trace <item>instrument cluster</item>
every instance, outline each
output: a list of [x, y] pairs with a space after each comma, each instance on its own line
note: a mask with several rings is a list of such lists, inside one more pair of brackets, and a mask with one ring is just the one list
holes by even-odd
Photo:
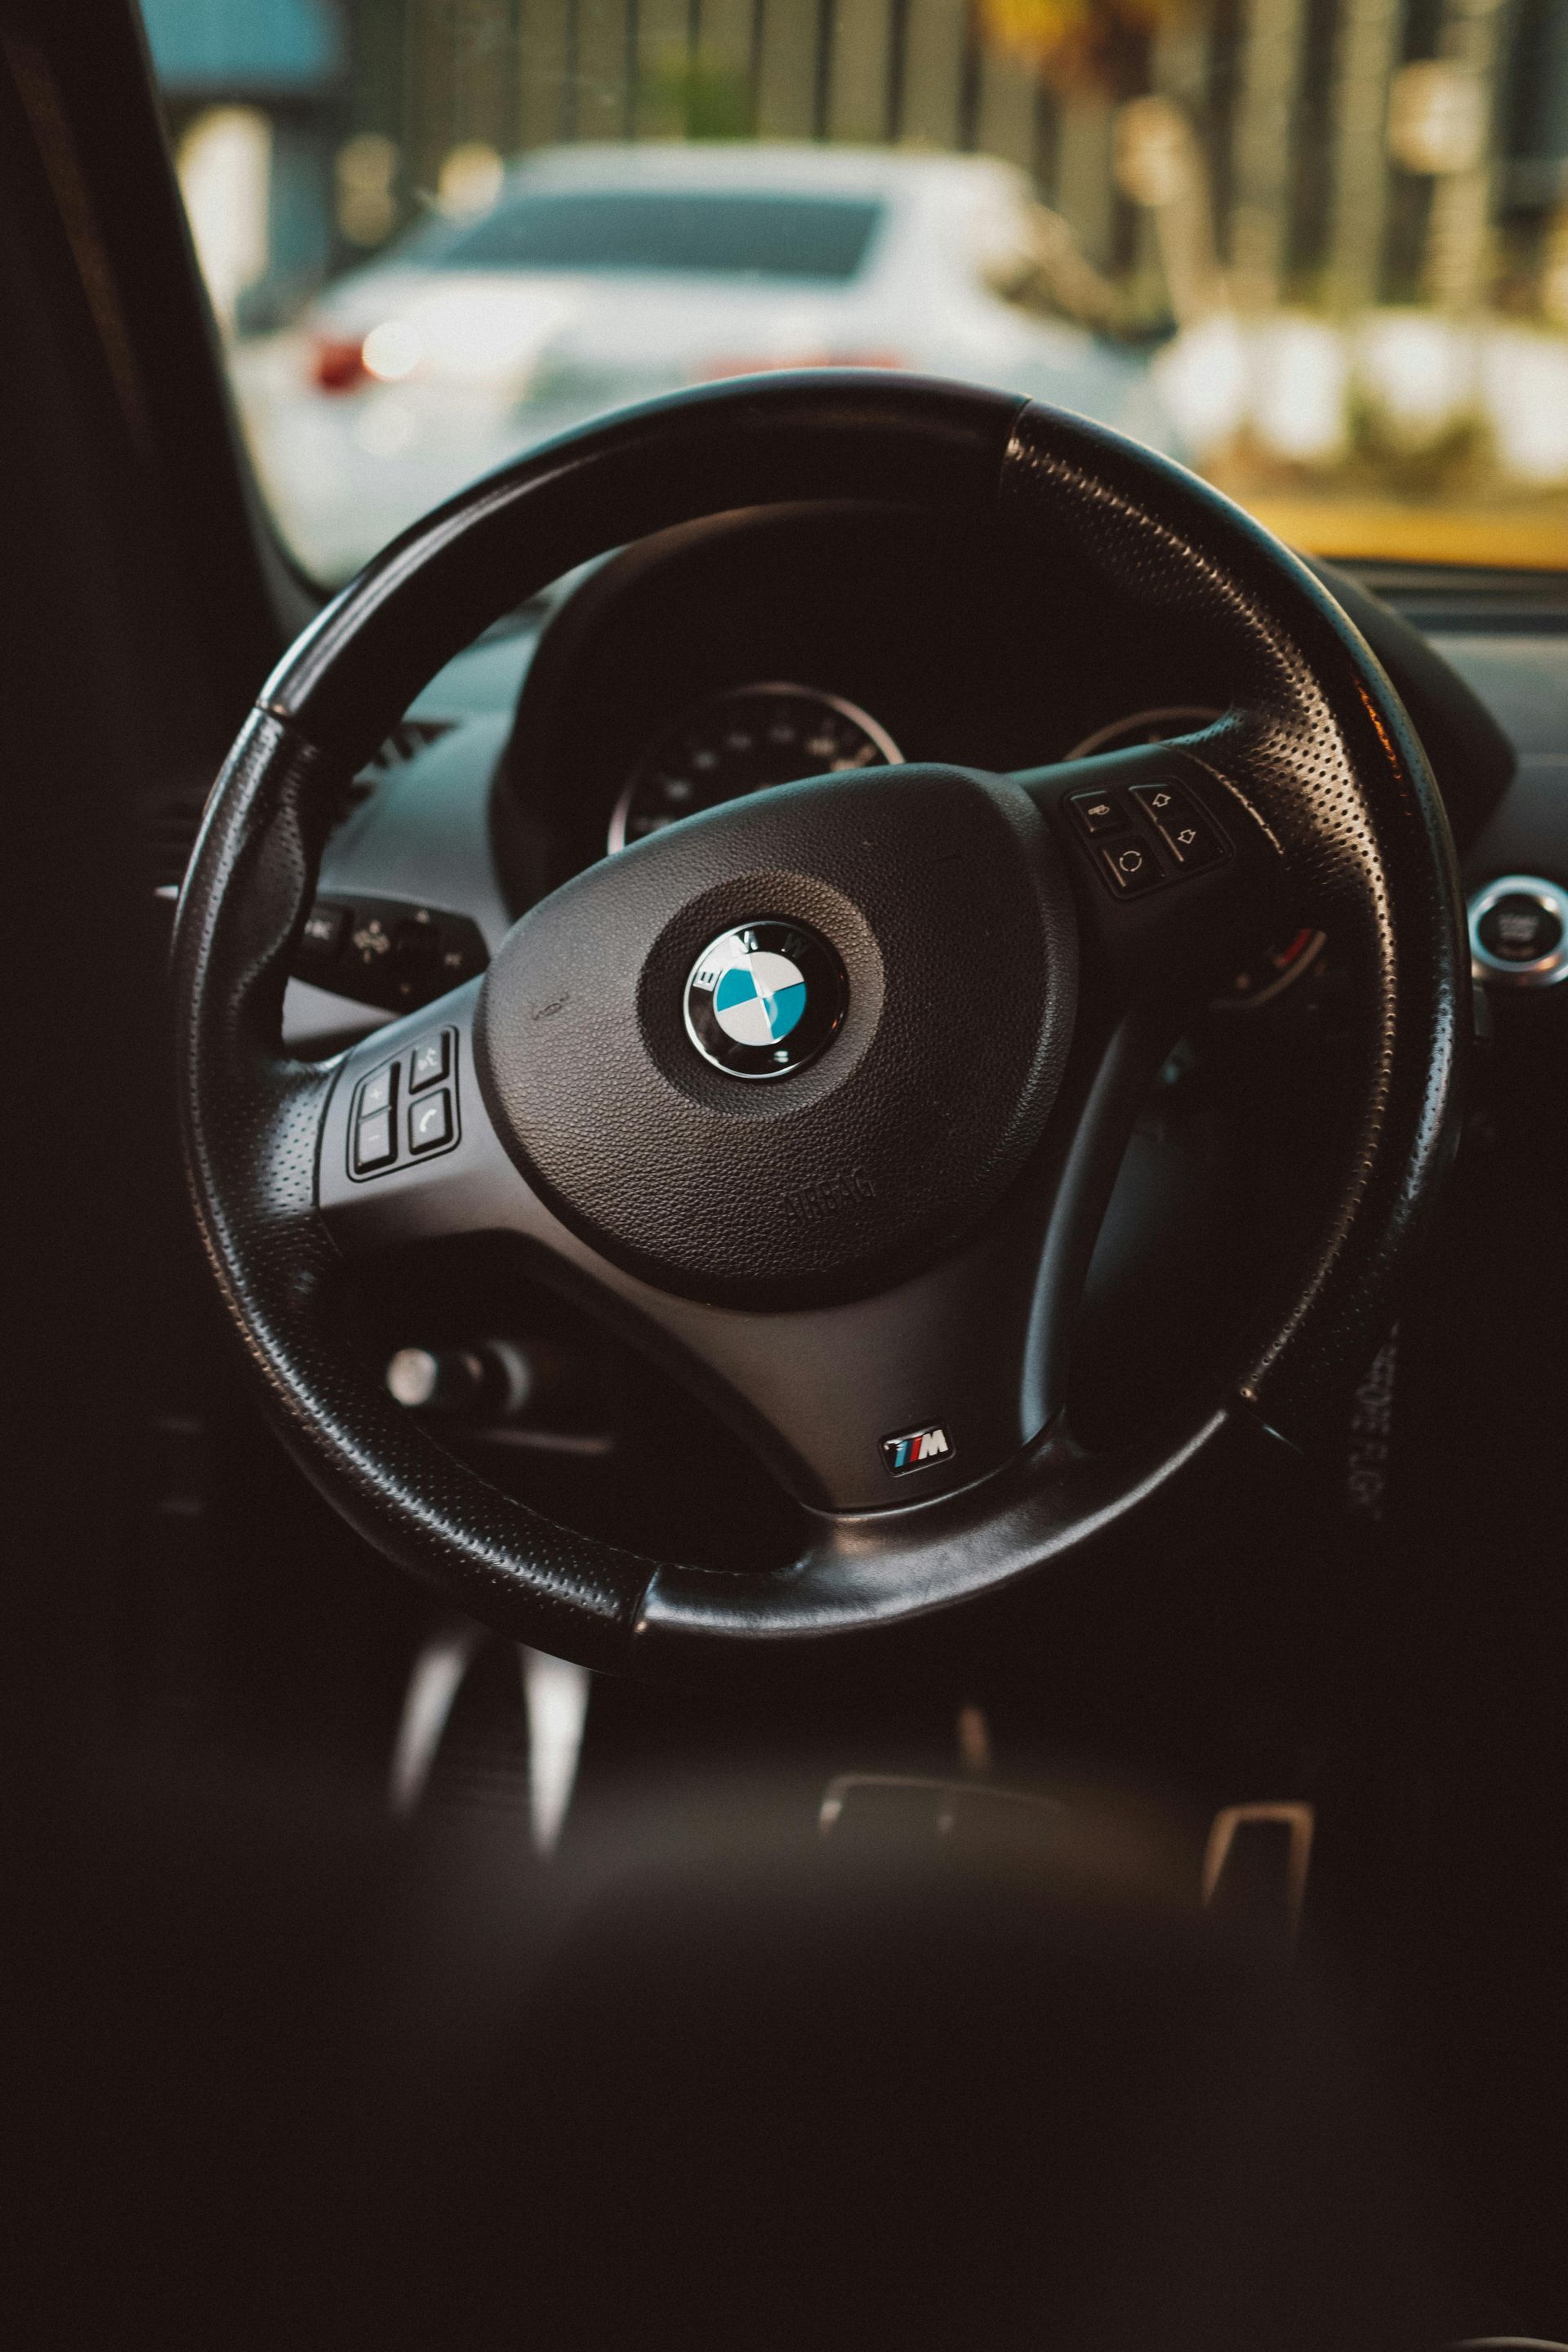
[[[839, 695], [797, 683], [763, 682], [708, 693], [645, 745], [615, 802], [605, 844], [610, 855], [707, 808], [782, 783], [834, 772], [904, 763], [905, 755], [889, 730], [872, 714]], [[1323, 932], [1303, 926], [1263, 944], [1231, 974], [1215, 1001], [1215, 1010], [1246, 1012], [1274, 1001], [1315, 965], [1326, 943]], [[1121, 715], [1096, 728], [1063, 751], [1064, 759], [1079, 759], [1184, 735], [1213, 723], [1222, 714], [1212, 706], [1194, 703], [1153, 706]]]
[[817, 688], [791, 683], [758, 683], [707, 696], [648, 744], [616, 803], [608, 828], [607, 849], [613, 853], [694, 813], [768, 787], [813, 776], [902, 762], [903, 755], [885, 728], [852, 702]]

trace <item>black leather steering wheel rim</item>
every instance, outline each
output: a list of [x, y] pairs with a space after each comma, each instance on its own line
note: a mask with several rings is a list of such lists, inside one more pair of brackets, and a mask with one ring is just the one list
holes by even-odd
[[[540, 1646], [603, 1668], [731, 1641], [796, 1641], [892, 1621], [981, 1593], [1081, 1549], [1242, 1433], [1298, 1427], [1331, 1378], [1384, 1328], [1394, 1278], [1424, 1226], [1453, 1135], [1470, 1015], [1453, 849], [1424, 757], [1391, 685], [1359, 635], [1314, 577], [1255, 522], [1180, 467], [1082, 420], [997, 394], [894, 376], [836, 373], [742, 382], [648, 404], [551, 445], [477, 485], [396, 541], [328, 607], [269, 680], [214, 791], [180, 900], [173, 964], [180, 1122], [191, 1196], [213, 1276], [294, 1453], [332, 1503], [377, 1548], [472, 1613]], [[324, 1212], [323, 1171], [345, 1113], [342, 1066], [293, 1063], [279, 1046], [283, 992], [336, 797], [424, 682], [493, 619], [573, 566], [643, 533], [729, 509], [829, 497], [971, 509], [1112, 586], [1146, 626], [1179, 611], [1225, 646], [1236, 686], [1231, 718], [1174, 753], [1222, 815], [1247, 887], [1267, 892], [1275, 866], [1331, 926], [1353, 969], [1355, 1084], [1328, 1208], [1282, 1250], [1279, 1280], [1217, 1388], [1131, 1448], [1100, 1456], [1079, 1448], [1059, 1412], [930, 1500], [877, 1509], [816, 1507], [804, 1555], [787, 1571], [749, 1576], [665, 1564], [564, 1529], [488, 1485], [404, 1412], [337, 1334], [327, 1308], [342, 1234]], [[1046, 1118], [1053, 1196], [1100, 1198], [1071, 1125], [1132, 1055], [1124, 1021], [1083, 1083]], [[1121, 942], [1086, 871], [1073, 868], [1082, 915]], [[1060, 775], [1022, 779], [1054, 826], [1062, 821]], [[1083, 1216], [1044, 1247], [1084, 1255]], [[1175, 918], [1176, 961], [1197, 950]]]

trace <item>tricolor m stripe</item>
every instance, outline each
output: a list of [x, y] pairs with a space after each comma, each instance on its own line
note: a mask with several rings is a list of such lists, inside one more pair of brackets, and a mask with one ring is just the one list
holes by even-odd
[[881, 1443], [885, 1464], [891, 1474], [900, 1475], [952, 1457], [952, 1446], [945, 1430], [941, 1425], [931, 1425], [887, 1438]]

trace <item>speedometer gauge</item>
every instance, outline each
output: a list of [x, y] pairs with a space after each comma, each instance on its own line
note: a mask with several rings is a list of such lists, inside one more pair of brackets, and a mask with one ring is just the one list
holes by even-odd
[[1209, 706], [1165, 706], [1135, 712], [1111, 721], [1089, 734], [1062, 756], [1069, 761], [1136, 746], [1152, 744], [1211, 725], [1224, 714]]
[[693, 813], [773, 785], [828, 773], [902, 762], [902, 754], [884, 729], [860, 709], [838, 697], [797, 685], [767, 683], [742, 687], [707, 698], [646, 751], [613, 810], [606, 846], [613, 853]]
[[[1249, 1010], [1279, 995], [1314, 964], [1326, 942], [1323, 932], [1303, 926], [1287, 939], [1262, 948], [1241, 963], [1214, 1003], [1215, 1010]], [[1077, 759], [1131, 747], [1156, 743], [1214, 723], [1223, 713], [1207, 706], [1168, 706], [1134, 712], [1100, 728], [1073, 747], [1064, 757]]]

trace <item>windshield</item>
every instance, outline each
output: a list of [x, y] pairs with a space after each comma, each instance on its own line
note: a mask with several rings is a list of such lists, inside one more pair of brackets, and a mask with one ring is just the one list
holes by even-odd
[[1568, 5], [1552, 0], [142, 0], [189, 215], [259, 478], [298, 561], [324, 583], [341, 580], [425, 509], [532, 444], [630, 401], [726, 375], [802, 365], [902, 367], [995, 386], [1082, 412], [1194, 465], [1300, 547], [1331, 555], [1568, 567]]

